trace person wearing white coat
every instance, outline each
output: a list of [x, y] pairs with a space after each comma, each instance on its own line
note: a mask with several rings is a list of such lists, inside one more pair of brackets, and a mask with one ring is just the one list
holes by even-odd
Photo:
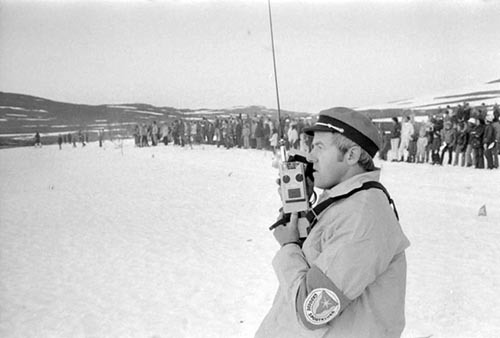
[[[404, 309], [405, 305], [406, 269], [405, 249], [410, 245], [402, 230], [387, 192], [379, 183], [380, 170], [374, 166], [373, 157], [380, 148], [380, 134], [370, 120], [360, 113], [346, 108], [334, 108], [321, 113], [315, 125], [304, 130], [309, 134], [314, 134], [313, 147], [308, 158], [313, 165], [314, 186], [324, 190], [318, 203], [334, 198], [334, 202], [313, 217], [306, 241], [300, 242], [296, 213], [292, 213], [289, 223], [275, 227], [274, 235], [281, 247], [273, 259], [273, 266], [279, 283], [279, 287], [272, 306], [256, 333], [256, 338], [323, 337], [351, 337], [355, 338], [400, 337], [405, 325]], [[363, 189], [370, 182], [373, 188]]]
[[297, 127], [294, 123], [289, 129], [287, 134], [288, 138], [289, 144], [290, 149], [297, 149], [298, 147], [299, 136], [298, 134]]
[[401, 135], [401, 140], [398, 155], [398, 160], [399, 160], [403, 161], [407, 159], [408, 155], [408, 149], [412, 135], [414, 134], [414, 127], [411, 121], [409, 116], [405, 116], [403, 124], [402, 122]]

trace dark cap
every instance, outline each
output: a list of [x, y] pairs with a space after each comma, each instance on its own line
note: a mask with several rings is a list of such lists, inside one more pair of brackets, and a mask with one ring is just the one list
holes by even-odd
[[382, 140], [378, 128], [372, 123], [370, 119], [361, 113], [351, 109], [342, 107], [337, 107], [322, 111], [320, 111], [318, 119], [314, 126], [304, 128], [304, 132], [308, 135], [313, 135], [315, 131], [340, 133], [358, 145], [368, 153], [373, 158], [374, 156], [381, 147]]

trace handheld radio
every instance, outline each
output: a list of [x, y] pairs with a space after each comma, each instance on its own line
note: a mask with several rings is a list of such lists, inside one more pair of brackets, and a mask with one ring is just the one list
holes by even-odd
[[290, 220], [291, 213], [295, 212], [299, 214], [298, 223], [299, 236], [302, 241], [308, 236], [309, 221], [304, 217], [310, 206], [311, 193], [315, 197], [314, 191], [309, 191], [308, 180], [310, 184], [313, 180], [313, 173], [312, 163], [308, 162], [306, 154], [296, 151], [292, 149], [286, 161], [279, 162], [280, 186], [280, 194], [283, 206], [282, 211], [283, 215], [281, 219], [271, 226], [269, 229], [272, 230], [280, 225], [286, 225]]
[[[278, 84], [272, 22], [272, 18], [270, 0], [268, 0], [268, 6], [270, 29], [273, 63], [274, 74], [277, 104], [278, 126], [278, 136], [280, 140], [280, 160], [279, 164], [280, 186], [280, 193], [283, 206], [283, 218], [268, 228], [272, 230], [280, 225], [286, 225], [289, 221], [291, 212], [304, 213], [309, 207], [309, 198], [306, 181], [306, 172], [312, 179], [312, 168], [308, 171], [308, 163], [305, 155], [295, 154], [290, 154], [291, 156], [287, 157], [282, 127], [280, 108]], [[307, 236], [308, 221], [303, 217], [299, 217], [299, 233], [302, 240]]]
[[309, 206], [309, 198], [307, 194], [306, 178], [305, 169], [306, 165], [302, 162], [291, 160], [290, 159], [286, 161], [282, 161], [279, 165], [280, 185], [280, 193], [283, 206], [283, 212], [286, 213], [299, 212], [306, 211]]

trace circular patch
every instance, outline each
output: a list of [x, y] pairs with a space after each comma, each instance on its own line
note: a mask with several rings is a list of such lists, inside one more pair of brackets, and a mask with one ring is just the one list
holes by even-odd
[[317, 288], [310, 292], [304, 302], [303, 308], [305, 317], [309, 323], [316, 325], [321, 325], [326, 323], [335, 317], [340, 312], [340, 301], [337, 295], [331, 290], [324, 288]]

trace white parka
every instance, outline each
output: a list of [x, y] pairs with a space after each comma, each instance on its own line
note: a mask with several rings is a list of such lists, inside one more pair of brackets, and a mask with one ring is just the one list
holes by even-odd
[[[273, 266], [280, 284], [270, 311], [264, 319], [256, 334], [257, 338], [300, 337], [371, 337], [400, 337], [405, 324], [404, 312], [406, 277], [406, 260], [404, 250], [409, 246], [409, 242], [403, 232], [386, 196], [381, 190], [372, 188], [358, 192], [351, 196], [335, 203], [319, 215], [319, 220], [308, 236], [301, 249], [298, 245], [292, 244], [286, 245], [279, 250], [273, 260]], [[321, 196], [319, 202], [327, 198], [341, 195], [359, 187], [366, 181], [379, 181], [380, 170], [355, 176], [324, 192]]]

